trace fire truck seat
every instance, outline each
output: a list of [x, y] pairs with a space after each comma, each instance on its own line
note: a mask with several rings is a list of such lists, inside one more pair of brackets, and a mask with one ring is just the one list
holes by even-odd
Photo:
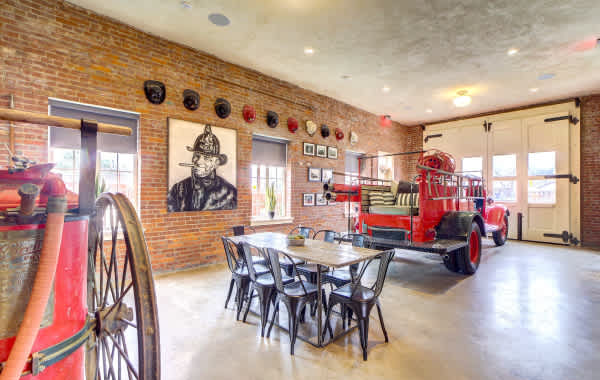
[[[410, 215], [410, 206], [369, 206], [369, 213], [373, 214], [394, 215], [402, 215], [406, 216]], [[412, 211], [412, 215], [418, 215], [418, 207], [413, 207]]]

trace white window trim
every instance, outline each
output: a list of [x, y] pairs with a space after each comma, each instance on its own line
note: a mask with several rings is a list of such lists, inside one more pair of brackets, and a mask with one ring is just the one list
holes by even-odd
[[253, 226], [260, 226], [275, 225], [292, 224], [294, 220], [294, 218], [290, 216], [286, 216], [284, 217], [275, 217], [272, 219], [268, 217], [253, 217], [252, 216], [250, 225]]

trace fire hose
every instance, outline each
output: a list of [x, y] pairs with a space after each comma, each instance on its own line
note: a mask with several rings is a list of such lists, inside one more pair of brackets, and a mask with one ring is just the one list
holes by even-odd
[[39, 330], [40, 326], [52, 287], [57, 266], [62, 237], [66, 207], [65, 191], [63, 186], [48, 197], [47, 208], [47, 216], [43, 242], [37, 274], [34, 281], [30, 299], [22, 322], [19, 328], [13, 347], [0, 375], [0, 380], [15, 380], [19, 379], [26, 364]]

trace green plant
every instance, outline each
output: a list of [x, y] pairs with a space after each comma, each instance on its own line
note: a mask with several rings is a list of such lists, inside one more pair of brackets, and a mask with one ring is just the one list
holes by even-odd
[[265, 192], [265, 199], [266, 207], [269, 212], [274, 212], [276, 207], [277, 201], [275, 191], [275, 184], [273, 183], [269, 185], [268, 185]]
[[104, 178], [100, 177], [97, 173], [95, 180], [95, 194], [96, 198], [98, 198], [100, 194], [106, 192], [107, 188]]

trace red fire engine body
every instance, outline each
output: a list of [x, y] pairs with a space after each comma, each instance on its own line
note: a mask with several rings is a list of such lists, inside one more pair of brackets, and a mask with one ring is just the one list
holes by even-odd
[[[402, 181], [397, 184], [359, 175], [357, 177], [359, 184], [353, 185], [325, 184], [326, 198], [341, 201], [360, 202], [359, 212], [357, 220], [358, 232], [371, 235], [374, 245], [383, 248], [400, 248], [439, 253], [443, 256], [446, 267], [451, 271], [472, 274], [477, 270], [481, 257], [481, 238], [491, 234], [497, 245], [503, 245], [506, 240], [508, 231], [508, 209], [503, 205], [495, 204], [487, 197], [482, 178], [475, 176], [456, 173], [454, 159], [449, 154], [435, 150], [420, 153], [417, 166], [417, 174], [412, 181]], [[381, 204], [379, 197], [387, 198], [393, 200], [393, 204]], [[371, 156], [366, 159], [378, 158], [382, 156]], [[392, 186], [397, 188], [394, 195]]]

